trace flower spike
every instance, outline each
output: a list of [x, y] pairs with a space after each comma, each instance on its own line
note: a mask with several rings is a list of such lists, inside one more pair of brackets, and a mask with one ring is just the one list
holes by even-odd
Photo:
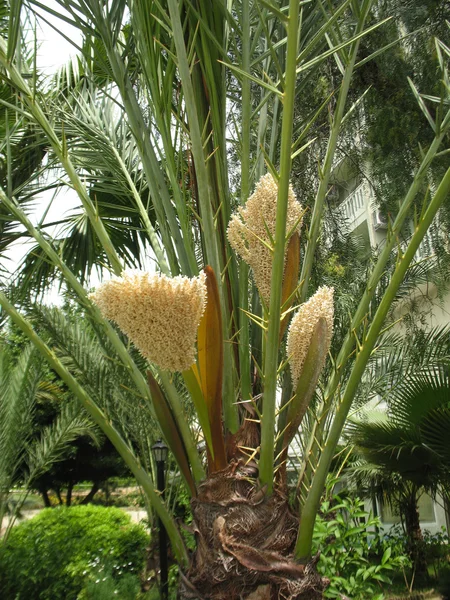
[[318, 289], [317, 291], [308, 301], [301, 305], [299, 310], [293, 318], [289, 329], [287, 341], [287, 353], [290, 358], [291, 371], [293, 383], [295, 388], [302, 373], [304, 362], [308, 352], [316, 326], [320, 318], [324, 318], [326, 323], [326, 339], [325, 350], [321, 355], [320, 359], [321, 363], [320, 368], [324, 365], [328, 351], [330, 347], [332, 338], [334, 310], [333, 299], [334, 289], [324, 286]]
[[[256, 285], [263, 300], [268, 306], [270, 302], [270, 295], [273, 255], [273, 242], [275, 231], [278, 185], [269, 172], [260, 179], [253, 194], [248, 199], [244, 207], [240, 207], [237, 212], [231, 218], [227, 232], [229, 243], [238, 255], [252, 268]], [[291, 235], [296, 231], [300, 231], [303, 210], [296, 198], [291, 185], [289, 191], [286, 229]]]
[[198, 326], [206, 305], [206, 295], [205, 274], [201, 273], [198, 277], [191, 278], [180, 276], [170, 278], [162, 274], [153, 274], [145, 272], [134, 271], [124, 273], [123, 277], [116, 277], [101, 285], [90, 297], [97, 305], [105, 317], [115, 322], [135, 345], [144, 357], [164, 370], [175, 371], [182, 371], [189, 368], [195, 362], [195, 345]]

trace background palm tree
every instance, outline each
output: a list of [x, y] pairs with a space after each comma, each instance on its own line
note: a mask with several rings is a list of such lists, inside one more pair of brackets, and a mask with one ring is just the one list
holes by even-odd
[[381, 501], [393, 505], [402, 516], [408, 541], [408, 549], [417, 572], [426, 576], [426, 565], [418, 506], [419, 497], [425, 492], [434, 497], [440, 492], [447, 501], [450, 480], [448, 431], [450, 415], [450, 383], [447, 363], [438, 367], [425, 369], [402, 378], [396, 387], [392, 388], [387, 397], [387, 410], [377, 415], [371, 411], [364, 420], [353, 423], [349, 429], [351, 442], [355, 447], [359, 460], [350, 470], [352, 480], [370, 496], [376, 495]]
[[[52, 424], [43, 428], [36, 439], [33, 420], [37, 402], [44, 396], [54, 395], [56, 387], [43, 380], [43, 359], [33, 346], [29, 345], [23, 350], [18, 359], [6, 342], [2, 341], [0, 356], [0, 528], [6, 513], [10, 517], [1, 541], [5, 541], [29, 493], [31, 483], [54, 464], [63, 458], [70, 444], [80, 436], [89, 436], [96, 444], [98, 439], [96, 428], [82, 407], [77, 402], [65, 403], [61, 412]], [[13, 502], [12, 493], [16, 485], [20, 485]]]

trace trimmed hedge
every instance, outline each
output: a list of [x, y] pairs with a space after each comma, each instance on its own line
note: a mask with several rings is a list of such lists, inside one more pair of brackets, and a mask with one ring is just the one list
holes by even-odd
[[32, 519], [21, 524], [12, 530], [6, 543], [0, 543], [0, 598], [19, 600], [75, 600], [89, 578], [90, 573], [97, 572], [103, 568], [109, 571], [113, 566], [119, 573], [138, 573], [143, 567], [148, 536], [141, 526], [132, 524], [129, 515], [119, 509], [88, 505], [45, 509]]

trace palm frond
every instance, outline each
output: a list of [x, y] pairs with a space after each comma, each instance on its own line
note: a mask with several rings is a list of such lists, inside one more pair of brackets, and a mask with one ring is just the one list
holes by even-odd
[[[5, 358], [2, 362], [2, 368], [0, 386], [1, 390], [0, 395], [0, 478], [3, 490], [8, 488], [18, 475], [18, 467], [22, 460], [25, 452], [25, 446], [33, 434], [32, 420], [37, 392], [42, 373], [41, 369], [42, 360], [33, 347], [28, 346], [20, 355], [15, 366]], [[3, 345], [2, 354], [8, 353], [8, 349]]]
[[[159, 437], [159, 430], [155, 420], [153, 407], [142, 396], [137, 389], [127, 369], [123, 367], [113, 348], [104, 338], [99, 338], [95, 329], [87, 319], [72, 318], [56, 307], [50, 308], [42, 305], [35, 307], [35, 313], [41, 326], [47, 333], [61, 361], [84, 387], [132, 447], [136, 446], [143, 463], [151, 467], [151, 444]], [[145, 362], [137, 354], [136, 358], [143, 370], [145, 369]]]
[[439, 484], [448, 485], [450, 471], [448, 467], [448, 458], [450, 454], [450, 446], [448, 435], [443, 435], [450, 422], [450, 390], [448, 368], [436, 367], [405, 378], [392, 392], [389, 402], [386, 415], [378, 420], [354, 420], [347, 430], [350, 439], [356, 447], [357, 453], [365, 460], [359, 467], [359, 472], [369, 471], [372, 466], [380, 478], [400, 477], [417, 485], [418, 488], [433, 489]]
[[27, 480], [29, 484], [57, 462], [65, 458], [67, 448], [79, 437], [89, 437], [99, 447], [101, 437], [98, 429], [82, 408], [73, 401], [67, 401], [53, 423], [43, 429], [38, 440], [28, 445], [26, 452], [26, 459], [28, 474]]

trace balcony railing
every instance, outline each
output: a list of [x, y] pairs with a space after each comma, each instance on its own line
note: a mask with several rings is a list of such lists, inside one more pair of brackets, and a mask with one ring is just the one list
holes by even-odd
[[339, 207], [343, 215], [348, 221], [350, 227], [358, 225], [357, 221], [363, 220], [367, 217], [366, 212], [368, 192], [366, 185], [363, 183], [354, 190], [342, 203]]
[[[378, 218], [378, 212], [375, 207], [374, 197], [370, 187], [365, 181], [352, 191], [345, 200], [339, 205], [338, 209], [348, 223], [349, 230], [352, 231], [363, 222], [368, 220], [368, 225], [373, 234], [377, 231], [382, 234], [387, 230], [387, 223], [379, 224], [377, 220]], [[428, 231], [421, 242], [413, 259], [418, 262], [428, 258], [434, 256], [435, 252], [431, 233]], [[371, 239], [371, 244], [380, 244], [380, 238]], [[400, 245], [404, 251], [406, 248], [407, 242]]]

